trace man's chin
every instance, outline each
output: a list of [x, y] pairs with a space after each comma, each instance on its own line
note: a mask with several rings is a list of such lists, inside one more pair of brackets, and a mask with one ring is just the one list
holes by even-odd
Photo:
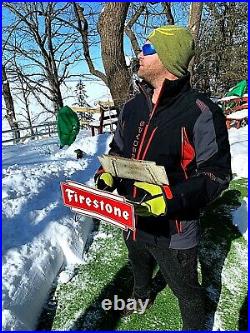
[[145, 79], [145, 77], [142, 70], [141, 71], [140, 67], [137, 73], [138, 77], [142, 79]]

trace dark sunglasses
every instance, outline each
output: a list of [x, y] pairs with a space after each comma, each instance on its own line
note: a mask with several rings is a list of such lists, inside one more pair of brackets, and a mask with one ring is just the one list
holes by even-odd
[[142, 52], [144, 56], [152, 55], [156, 53], [157, 53], [153, 45], [151, 44], [146, 43], [146, 45], [145, 43], [142, 47]]

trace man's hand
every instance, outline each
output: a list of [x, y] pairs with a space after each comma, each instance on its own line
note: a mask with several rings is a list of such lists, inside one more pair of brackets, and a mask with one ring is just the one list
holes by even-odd
[[156, 216], [154, 217], [162, 216], [166, 215], [167, 211], [167, 202], [166, 197], [172, 198], [172, 194], [169, 188], [170, 187], [164, 187], [144, 182], [135, 182], [134, 185], [137, 188], [144, 191], [145, 193], [145, 199], [139, 204], [134, 205], [135, 211], [136, 214], [140, 216]]
[[114, 180], [113, 176], [109, 173], [108, 172], [104, 172], [100, 174], [99, 174], [96, 179], [95, 184], [96, 188], [101, 190], [105, 190], [111, 192], [115, 189]]

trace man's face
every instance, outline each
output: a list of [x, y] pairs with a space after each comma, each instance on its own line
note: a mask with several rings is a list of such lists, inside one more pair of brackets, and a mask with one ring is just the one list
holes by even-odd
[[[141, 51], [138, 56], [140, 66], [138, 70], [138, 76], [148, 82], [152, 84], [158, 77], [163, 75], [165, 73], [166, 69], [163, 65], [158, 56], [157, 53], [149, 55], [144, 55], [142, 51]], [[148, 41], [147, 40], [145, 44], [149, 44], [153, 45]]]

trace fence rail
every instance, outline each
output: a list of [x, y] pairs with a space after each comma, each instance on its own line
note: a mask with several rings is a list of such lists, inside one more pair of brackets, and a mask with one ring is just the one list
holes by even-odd
[[[2, 135], [4, 136], [4, 134], [11, 133], [13, 134], [11, 139], [4, 139], [3, 137], [2, 143], [12, 142], [17, 143], [24, 139], [30, 138], [34, 138], [43, 136], [47, 135], [51, 136], [52, 134], [57, 133], [57, 123], [55, 122], [49, 122], [43, 124], [21, 128], [18, 129], [18, 131], [14, 129], [6, 130], [2, 131]], [[24, 131], [31, 130], [33, 129], [34, 134], [32, 135], [31, 133], [23, 135], [22, 137], [21, 133]], [[20, 133], [20, 137], [18, 137], [18, 132]]]

